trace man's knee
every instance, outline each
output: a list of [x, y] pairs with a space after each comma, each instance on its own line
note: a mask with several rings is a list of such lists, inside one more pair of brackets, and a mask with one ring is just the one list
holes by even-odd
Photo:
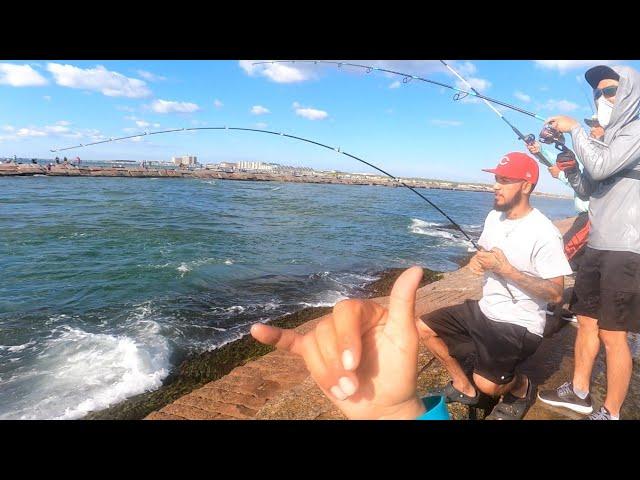
[[473, 376], [474, 382], [478, 389], [485, 394], [493, 397], [498, 396], [503, 388], [503, 386], [495, 383], [481, 376], [474, 372]]
[[599, 329], [597, 319], [585, 316], [577, 315], [578, 324], [578, 328], [583, 331], [589, 333], [597, 333]]
[[607, 350], [617, 348], [627, 342], [627, 332], [623, 331], [617, 331], [599, 330], [598, 334], [600, 339], [604, 345]]

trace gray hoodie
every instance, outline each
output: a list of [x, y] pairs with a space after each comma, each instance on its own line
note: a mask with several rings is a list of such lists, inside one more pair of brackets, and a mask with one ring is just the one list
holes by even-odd
[[619, 84], [610, 122], [605, 131], [604, 142], [606, 146], [594, 141], [579, 125], [570, 130], [574, 150], [578, 159], [584, 166], [583, 174], [576, 172], [566, 176], [580, 198], [584, 200], [590, 200], [589, 215], [591, 227], [587, 246], [600, 250], [627, 251], [640, 254], [640, 180], [623, 177], [622, 171], [632, 169], [640, 173], [640, 120], [636, 118], [640, 112], [640, 73], [628, 67], [612, 67], [620, 76]]

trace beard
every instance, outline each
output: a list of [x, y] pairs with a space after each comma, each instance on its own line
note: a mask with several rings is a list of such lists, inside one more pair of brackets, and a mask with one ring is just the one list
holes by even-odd
[[519, 204], [523, 195], [521, 191], [518, 191], [510, 201], [503, 204], [498, 205], [497, 199], [494, 199], [494, 209], [501, 212], [505, 212], [510, 210]]

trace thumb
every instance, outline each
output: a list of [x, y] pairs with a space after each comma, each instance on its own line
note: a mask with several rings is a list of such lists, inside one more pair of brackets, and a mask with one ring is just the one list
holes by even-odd
[[392, 289], [390, 296], [387, 325], [400, 331], [411, 328], [415, 330], [415, 306], [416, 292], [423, 275], [423, 269], [417, 266], [405, 270], [396, 281]]
[[259, 342], [268, 345], [274, 346], [278, 349], [288, 351], [298, 355], [302, 356], [302, 351], [301, 344], [302, 336], [293, 330], [285, 329], [257, 323], [251, 326], [250, 334]]

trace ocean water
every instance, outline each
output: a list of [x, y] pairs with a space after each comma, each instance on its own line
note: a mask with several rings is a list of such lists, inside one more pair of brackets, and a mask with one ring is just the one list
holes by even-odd
[[[0, 180], [0, 419], [73, 419], [160, 386], [172, 367], [189, 353], [210, 350], [247, 334], [251, 322], [268, 320], [307, 306], [328, 306], [343, 298], [362, 294], [364, 285], [376, 279], [375, 273], [387, 268], [417, 265], [441, 271], [455, 270], [471, 245], [440, 214], [405, 188], [184, 179], [158, 179], [13, 177]], [[493, 203], [491, 193], [421, 190], [476, 238]], [[553, 220], [574, 215], [572, 200], [533, 197], [533, 204]]]

